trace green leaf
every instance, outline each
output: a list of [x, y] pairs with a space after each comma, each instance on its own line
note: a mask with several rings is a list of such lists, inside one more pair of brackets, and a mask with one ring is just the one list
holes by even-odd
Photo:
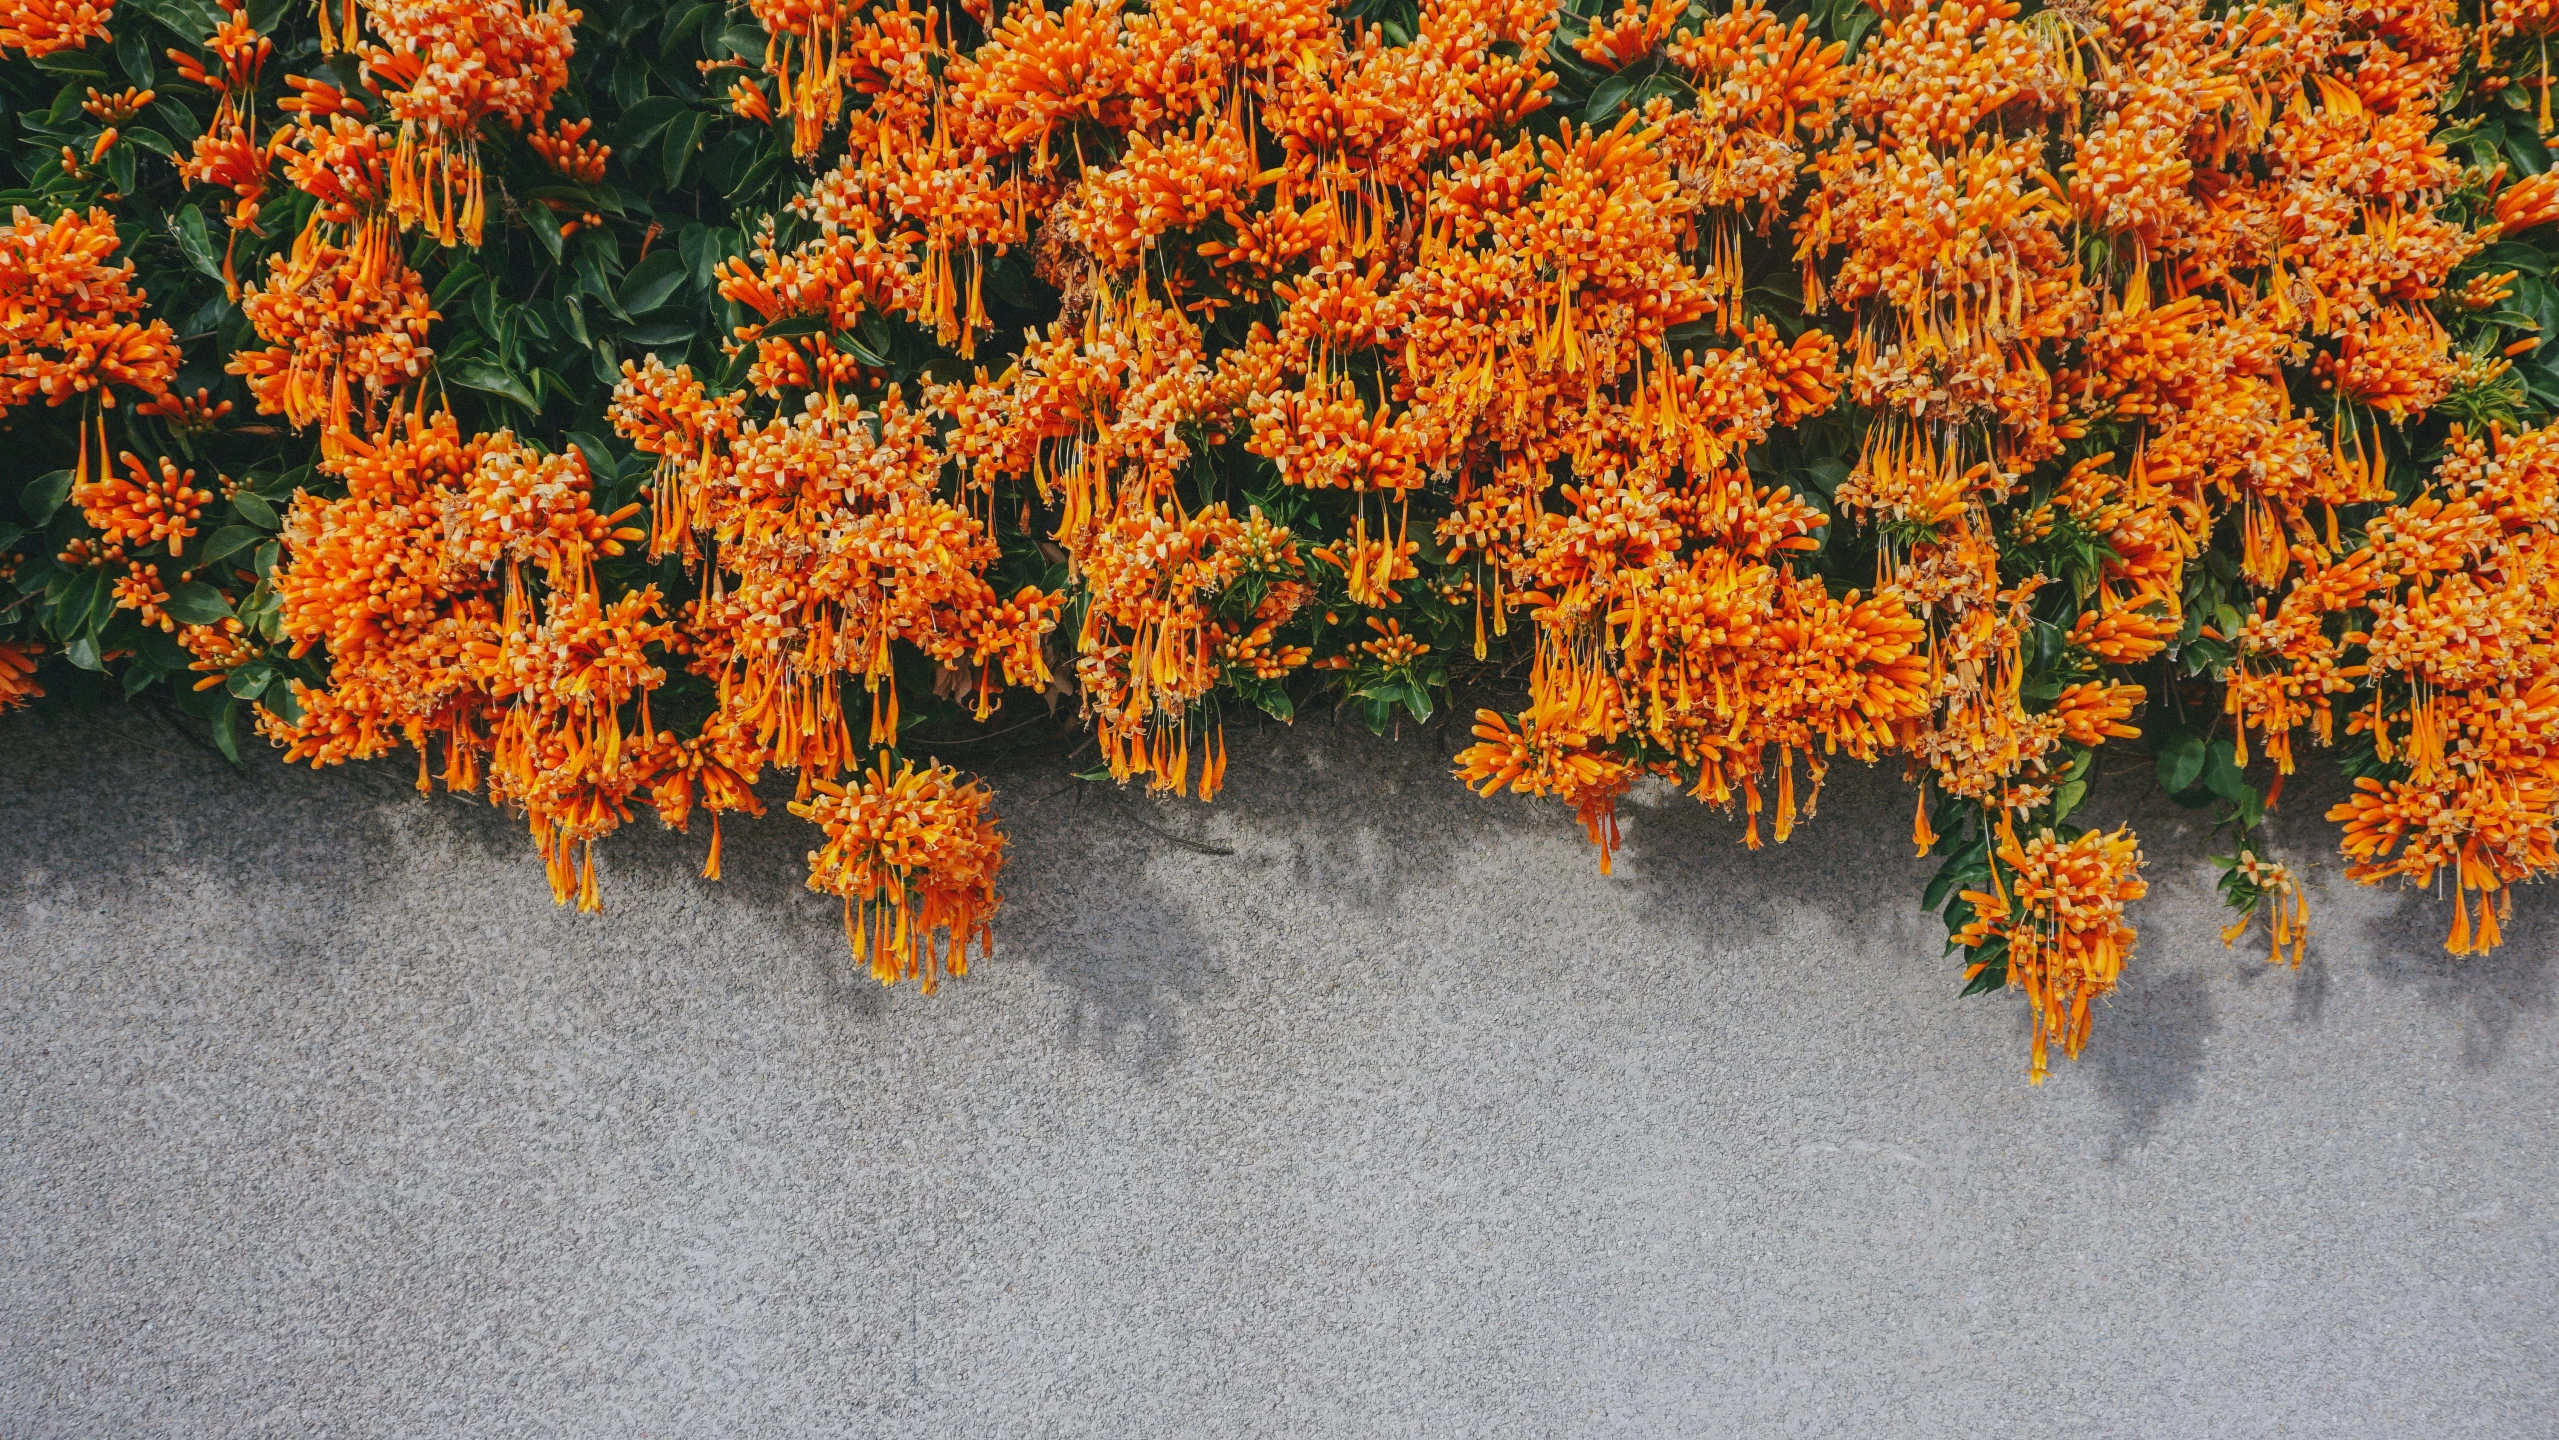
[[687, 109], [685, 102], [677, 97], [665, 95], [651, 95], [627, 109], [612, 136], [611, 147], [617, 155], [631, 156]]
[[724, 232], [697, 223], [687, 223], [679, 235], [678, 249], [697, 284], [707, 288], [711, 287], [713, 271], [725, 256], [726, 237]]
[[[688, 267], [674, 245], [654, 252], [622, 278], [622, 309], [642, 316], [673, 298], [686, 280]], [[691, 325], [686, 325], [686, 333], [691, 333]]]
[[644, 348], [673, 345], [690, 339], [696, 332], [696, 324], [686, 321], [662, 321], [657, 323], [632, 327], [623, 333], [622, 338], [628, 344]]
[[217, 624], [232, 616], [231, 608], [220, 592], [210, 585], [200, 582], [189, 582], [176, 586], [162, 608], [168, 615], [184, 624], [199, 625]]
[[255, 700], [264, 693], [275, 678], [275, 668], [268, 662], [261, 660], [243, 665], [230, 672], [226, 681], [226, 688], [231, 695], [242, 700]]
[[2207, 789], [2214, 795], [2235, 805], [2244, 806], [2256, 796], [2255, 788], [2249, 785], [2233, 758], [2232, 748], [2226, 744], [2208, 745], [2203, 777]]
[[1613, 120], [1624, 105], [1633, 88], [1633, 78], [1622, 74], [1613, 76], [1596, 86], [1585, 109], [1585, 120], [1592, 125], [1603, 125]]
[[41, 528], [49, 523], [70, 492], [72, 481], [69, 470], [56, 470], [40, 477], [25, 487], [19, 494], [18, 505], [32, 527]]
[[832, 337], [835, 348], [860, 360], [867, 365], [887, 369], [892, 362], [884, 354], [865, 343], [850, 332], [838, 332]]
[[538, 414], [540, 408], [521, 380], [506, 370], [492, 363], [477, 360], [458, 363], [445, 369], [446, 378], [463, 387], [502, 397], [522, 406], [527, 412]]
[[191, 561], [192, 567], [198, 569], [208, 568], [255, 545], [265, 538], [264, 533], [252, 526], [234, 525], [216, 530], [203, 544]]
[[685, 174], [710, 124], [711, 117], [706, 113], [695, 112], [670, 122], [665, 132], [663, 146], [663, 159], [669, 188], [681, 188]]
[[2189, 732], [2179, 732], [2158, 752], [2157, 773], [2162, 790], [2171, 795], [2179, 794], [2193, 785], [2202, 772], [2206, 759], [2204, 738]]
[[615, 470], [615, 459], [612, 451], [603, 439], [591, 433], [573, 430], [566, 435], [566, 441], [580, 452], [591, 471], [602, 477], [611, 477]]
[[243, 520], [260, 529], [270, 533], [280, 529], [280, 519], [271, 503], [249, 490], [242, 490], [233, 496], [232, 508]]
[[220, 259], [211, 243], [208, 225], [200, 208], [192, 203], [179, 208], [175, 215], [174, 233], [181, 253], [193, 268], [210, 278], [221, 279]]
[[190, 45], [200, 45], [204, 37], [211, 34], [225, 18], [218, 10], [186, 0], [123, 0], [124, 6], [156, 21]]
[[34, 59], [32, 63], [36, 69], [48, 73], [81, 79], [102, 80], [107, 76], [107, 68], [101, 60], [82, 51], [60, 51]]
[[702, 0], [683, 11], [663, 28], [661, 50], [663, 56], [671, 58], [690, 40], [701, 24], [721, 8], [716, 0]]
[[2007, 956], [2005, 942], [1997, 942], [1975, 953], [1975, 960], [1985, 967], [1961, 990], [1959, 998], [1966, 998], [2004, 988], [2007, 983]]
[[103, 579], [99, 570], [80, 569], [58, 577], [61, 589], [49, 591], [51, 607], [46, 623], [47, 630], [58, 640], [66, 640], [85, 630], [87, 617]]
[[213, 738], [219, 749], [236, 766], [241, 762], [238, 746], [236, 719], [240, 701], [233, 699], [226, 702], [212, 722]]
[[529, 207], [524, 213], [528, 227], [544, 249], [554, 265], [559, 264], [563, 254], [563, 243], [558, 218], [545, 207]]
[[103, 673], [103, 667], [97, 643], [93, 636], [85, 633], [74, 637], [65, 645], [64, 654], [69, 663], [80, 669]]
[[2063, 784], [2055, 794], [2054, 821], [2056, 825], [2079, 805], [2087, 793], [2088, 785], [2084, 779], [2074, 779]]
[[454, 296], [483, 278], [483, 273], [474, 262], [465, 261], [454, 268], [431, 292], [431, 304], [441, 312]]
[[608, 188], [600, 189], [568, 185], [547, 185], [525, 190], [522, 198], [531, 202], [563, 201], [576, 212], [594, 211], [619, 216], [625, 212], [617, 193]]
[[95, 591], [85, 620], [80, 627], [83, 633], [94, 636], [103, 630], [113, 617], [117, 608], [113, 581], [104, 569], [99, 572]]

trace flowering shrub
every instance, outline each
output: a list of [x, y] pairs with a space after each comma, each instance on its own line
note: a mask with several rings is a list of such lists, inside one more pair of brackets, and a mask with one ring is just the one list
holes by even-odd
[[2258, 833], [2309, 736], [2355, 783], [2333, 813], [2353, 878], [2450, 885], [2449, 949], [2495, 946], [2518, 884], [2559, 869], [2559, 375], [2534, 357], [2556, 323], [2546, 15], [2385, 0], [1699, 4], [1533, 0], [1008, 0], [933, 10], [832, 0], [317, 0], [0, 0], [0, 83], [17, 136], [0, 254], [0, 414], [26, 463], [1, 524], [0, 706], [97, 691], [177, 707], [230, 756], [255, 733], [318, 765], [412, 753], [421, 789], [481, 790], [524, 814], [561, 900], [600, 904], [595, 844], [645, 809], [675, 828], [746, 811], [771, 768], [824, 837], [809, 870], [877, 976], [932, 986], [989, 944], [1003, 845], [987, 790], [918, 751], [1011, 705], [1073, 705], [1114, 780], [1209, 801], [1222, 788], [1230, 714], [1338, 704], [1383, 731], [1481, 697], [1459, 779], [1567, 802], [1609, 868], [1620, 796], [1665, 781], [1735, 815], [1745, 845], [1788, 839], [1840, 758], [1901, 763], [1966, 991], [2023, 990], [2040, 1081], [2051, 1041], [2074, 1056], [2134, 952], [2141, 855], [2129, 830], [2084, 827], [2099, 747], [2139, 747], [2160, 788], [2229, 835], [2222, 892], [2295, 965], [2309, 929], [2301, 884]]

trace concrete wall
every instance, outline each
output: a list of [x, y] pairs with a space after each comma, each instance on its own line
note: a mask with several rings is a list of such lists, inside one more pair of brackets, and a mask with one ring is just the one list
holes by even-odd
[[2500, 954], [2450, 960], [2436, 903], [2342, 886], [2304, 786], [2282, 822], [2321, 875], [2310, 964], [2299, 974], [2219, 946], [2210, 872], [2181, 811], [2139, 814], [2152, 865], [2140, 953], [2085, 1062], [2025, 1086], [2025, 1020], [2014, 998], [1962, 1001], [1907, 854], [1908, 794], [1888, 775], [1845, 770], [1793, 844], [1747, 854], [1730, 824], [1685, 801], [1634, 810], [1612, 880], [1559, 811], [1466, 796], [1427, 737], [1390, 745], [1315, 720], [1236, 745], [1230, 795], [1206, 809], [1069, 784], [1053, 763], [994, 773], [1015, 851], [994, 961], [933, 1002], [849, 974], [834, 904], [799, 888], [810, 829], [783, 814], [730, 830], [725, 884], [695, 879], [702, 844], [638, 827], [608, 845], [605, 917], [556, 911], [517, 823], [478, 804], [409, 794], [401, 771], [231, 774], [136, 711], [0, 726], [0, 1435], [740, 1435], [1584, 1434], [2529, 1436], [2554, 1434], [2559, 894], [2530, 894]]

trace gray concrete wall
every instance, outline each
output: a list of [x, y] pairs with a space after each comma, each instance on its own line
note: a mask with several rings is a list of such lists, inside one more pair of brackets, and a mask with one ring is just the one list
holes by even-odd
[[[230, 774], [136, 712], [0, 725], [0, 1435], [1147, 1435], [2542, 1436], [2558, 1434], [2554, 893], [2530, 894], [2500, 954], [2452, 961], [2433, 904], [2344, 886], [2323, 859], [2310, 965], [2298, 974], [2219, 946], [2210, 872], [2180, 811], [2140, 814], [2154, 879], [2138, 958], [2086, 1061], [2029, 1090], [2014, 999], [1960, 1002], [1905, 844], [1907, 793], [1888, 776], [1846, 771], [1791, 845], [1747, 854], [1729, 824], [1687, 802], [1634, 810], [1613, 880], [1558, 811], [1466, 796], [1428, 741], [1389, 745], [1315, 721], [1236, 746], [1230, 795], [1204, 810], [1066, 784], [1053, 764], [995, 773], [1015, 851], [994, 961], [933, 1002], [848, 973], [834, 904], [799, 888], [810, 829], [784, 815], [731, 829], [726, 884], [695, 879], [701, 845], [639, 827], [608, 845], [605, 917], [555, 910], [520, 828], [484, 805], [407, 793], [401, 772]], [[2304, 858], [2326, 844], [2314, 793], [2297, 787], [2283, 822]]]

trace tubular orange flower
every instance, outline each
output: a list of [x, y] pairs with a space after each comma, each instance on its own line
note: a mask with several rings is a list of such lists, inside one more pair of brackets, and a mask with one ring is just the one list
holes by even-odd
[[790, 804], [790, 811], [821, 826], [827, 842], [810, 856], [809, 887], [842, 897], [847, 938], [856, 957], [867, 960], [872, 975], [885, 986], [913, 977], [928, 996], [946, 975], [966, 975], [972, 944], [985, 953], [992, 945], [991, 919], [1000, 902], [994, 886], [1006, 842], [993, 823], [988, 791], [944, 765], [903, 762], [893, 773], [884, 753], [854, 786], [815, 781], [811, 798]]
[[110, 0], [0, 0], [0, 49], [31, 59], [84, 46], [89, 40], [107, 38], [114, 7]]
[[176, 374], [178, 355], [174, 335], [163, 320], [138, 321], [147, 297], [132, 282], [134, 266], [106, 264], [120, 246], [113, 218], [102, 208], [81, 215], [66, 211], [44, 225], [19, 206], [9, 227], [0, 231], [0, 416], [40, 398], [49, 407], [92, 394], [106, 408], [116, 405], [115, 386], [161, 397]]
[[2047, 1043], [2057, 1037], [2066, 1055], [2076, 1060], [2090, 1033], [2092, 1000], [2113, 992], [2136, 941], [2136, 931], [2123, 920], [2124, 906], [2147, 893], [2138, 875], [2141, 858], [2129, 831], [2089, 832], [2064, 843], [2049, 829], [2022, 843], [2005, 816], [1999, 826], [1991, 892], [1966, 891], [1963, 898], [1975, 906], [1975, 916], [1954, 938], [1980, 955], [1967, 979], [1989, 966], [2004, 964], [2009, 985], [2025, 990], [2034, 1024], [2029, 1079], [2039, 1085], [2049, 1072]]

